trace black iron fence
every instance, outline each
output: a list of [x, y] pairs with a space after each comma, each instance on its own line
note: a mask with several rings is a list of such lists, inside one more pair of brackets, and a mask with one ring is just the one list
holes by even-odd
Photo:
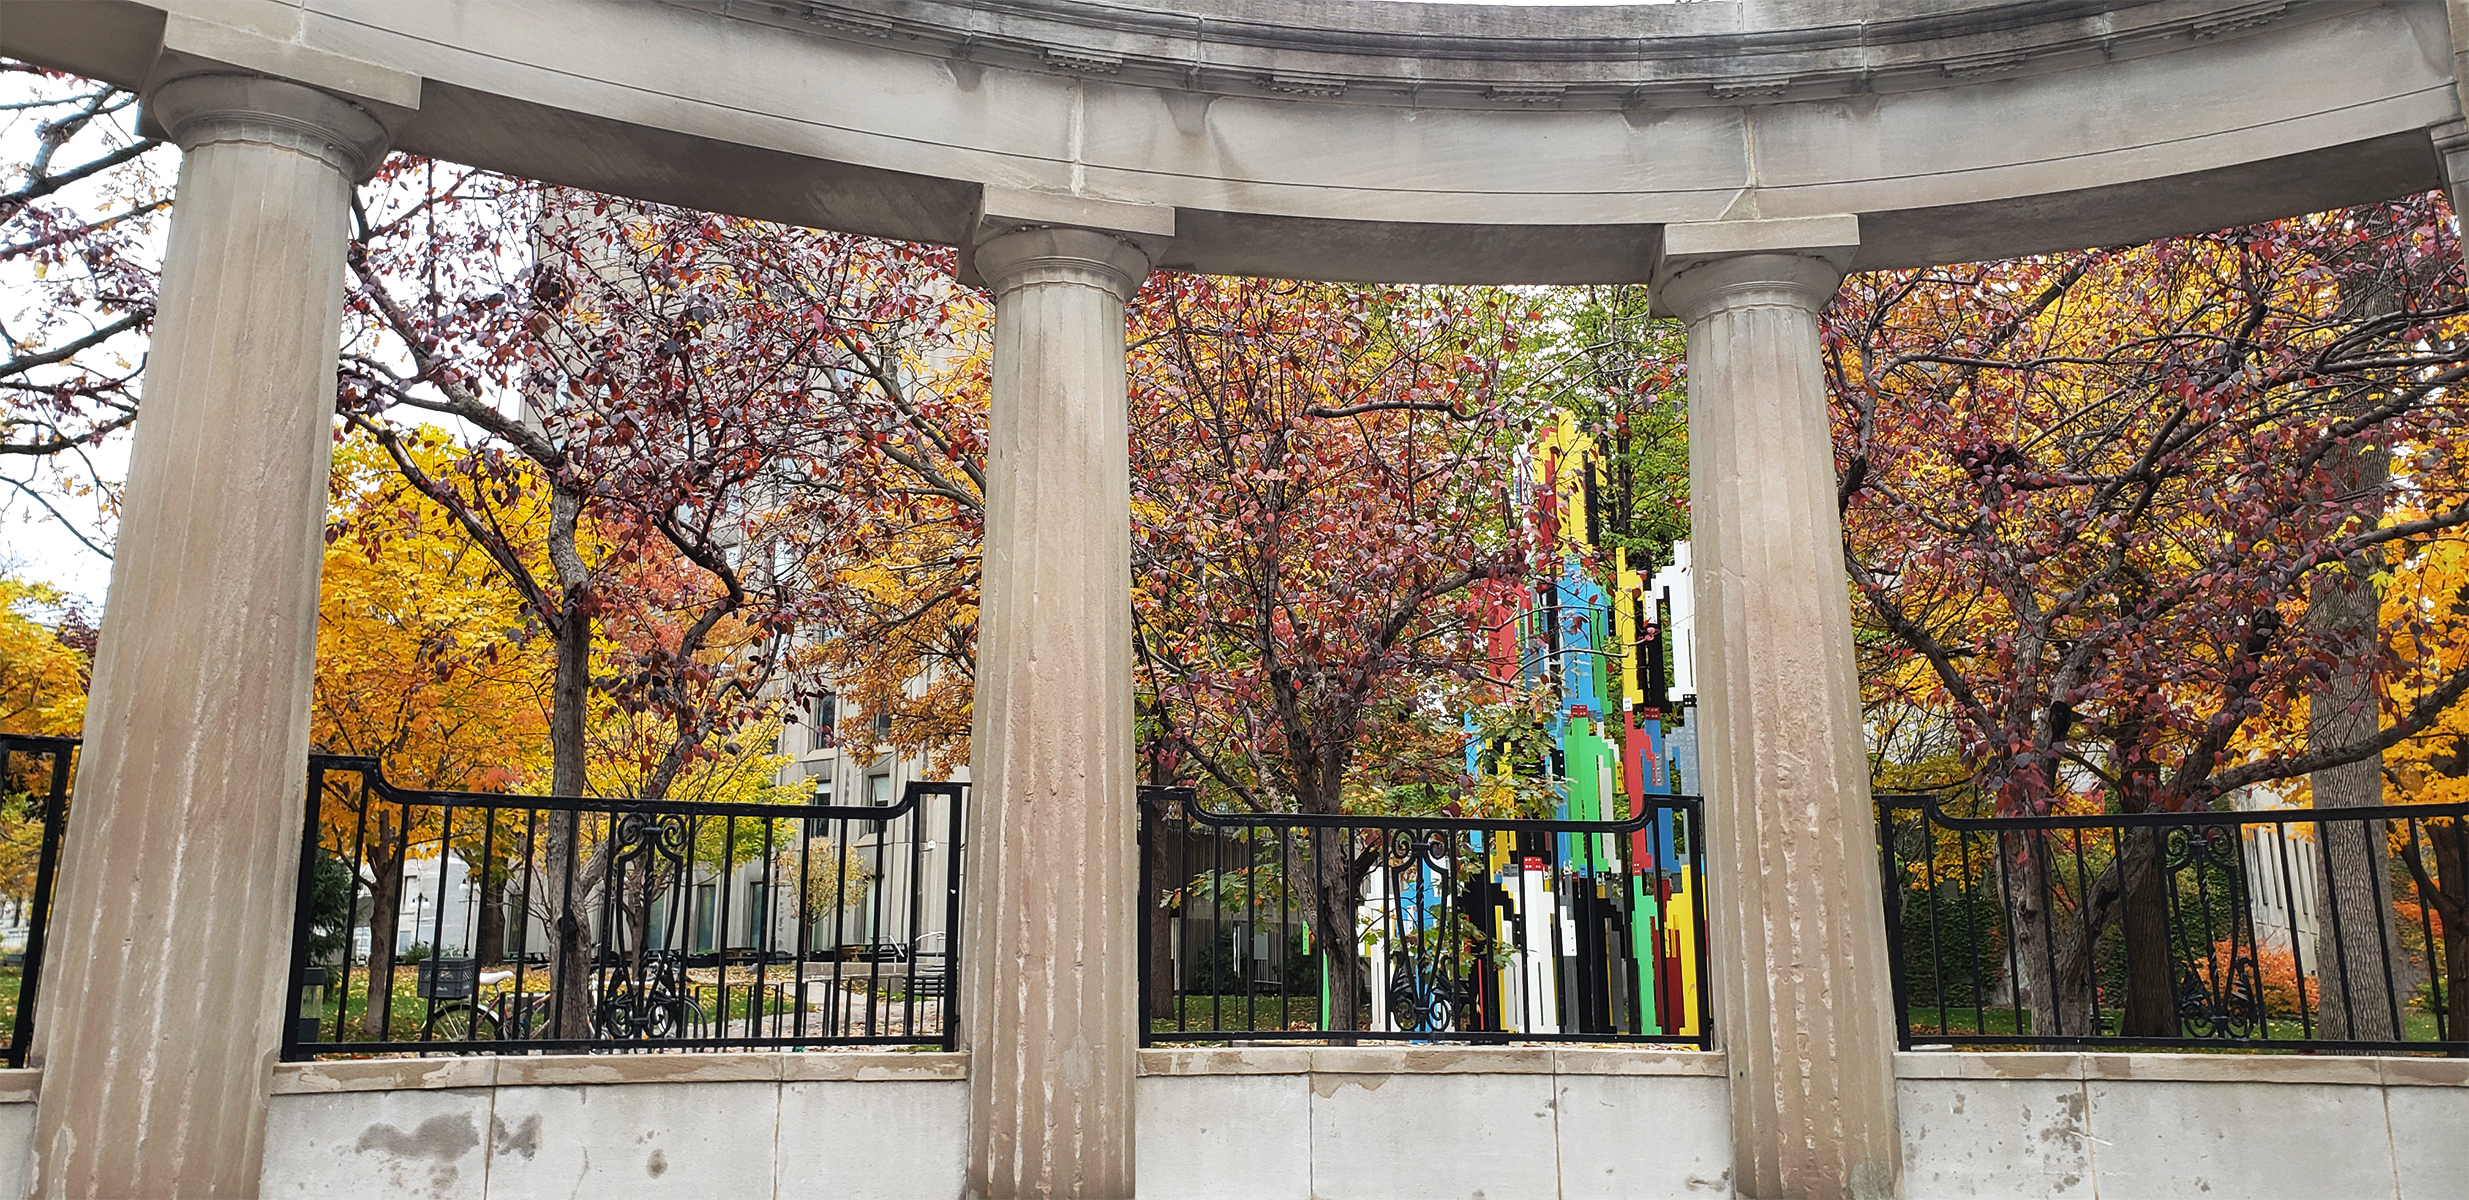
[[2469, 1053], [2469, 804], [2121, 815], [1971, 817], [1948, 814], [1933, 795], [1878, 796], [1881, 849], [1902, 1045], [1985, 1046], [2227, 1047]]
[[913, 781], [892, 806], [825, 806], [641, 801], [423, 791], [389, 785], [374, 759], [312, 756], [283, 1058], [337, 1054], [803, 1048], [836, 1045], [953, 1045], [965, 784]]
[[0, 734], [0, 931], [0, 994], [15, 1010], [5, 1024], [10, 1038], [0, 1058], [10, 1068], [23, 1067], [32, 1038], [53, 888], [66, 815], [78, 738]]
[[1652, 797], [1627, 820], [1599, 822], [1424, 816], [1332, 816], [1209, 812], [1184, 788], [1144, 788], [1141, 831], [1143, 1043], [1300, 1040], [1650, 1042], [1707, 1045], [1700, 802], [1694, 797]]

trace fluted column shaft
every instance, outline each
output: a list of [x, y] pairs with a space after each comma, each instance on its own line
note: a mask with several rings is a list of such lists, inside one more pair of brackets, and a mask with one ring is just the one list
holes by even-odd
[[277, 1053], [303, 811], [321, 552], [351, 187], [383, 147], [383, 127], [346, 102], [295, 84], [220, 74], [176, 79], [147, 97], [149, 116], [185, 150], [60, 873], [32, 1062], [44, 1069], [29, 1190], [37, 1196], [254, 1196], [258, 1186], [270, 1071]]
[[971, 1057], [970, 1195], [995, 1200], [1034, 1196], [1116, 1200], [1134, 1195], [1132, 1127], [1137, 1035], [1135, 776], [1133, 753], [1125, 304], [1150, 268], [1140, 250], [1105, 234], [1075, 229], [1031, 229], [996, 236], [975, 250], [975, 265], [997, 298], [969, 818], [962, 1029]]
[[1709, 920], [1717, 1031], [1731, 1071], [1737, 1186], [1744, 1197], [1892, 1197], [1899, 1169], [1889, 975], [1817, 317], [1842, 275], [1824, 260], [1787, 254], [1751, 254], [1694, 265], [1661, 285], [1658, 301], [1687, 321], [1693, 577], [1697, 617], [1703, 789], [1708, 801]]

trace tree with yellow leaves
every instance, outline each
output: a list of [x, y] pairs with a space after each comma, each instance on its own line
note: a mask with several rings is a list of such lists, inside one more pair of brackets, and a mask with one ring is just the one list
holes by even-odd
[[[544, 775], [546, 764], [546, 691], [551, 664], [549, 644], [494, 575], [494, 566], [435, 503], [405, 483], [385, 452], [366, 436], [353, 436], [339, 446], [330, 485], [329, 541], [321, 577], [318, 667], [313, 690], [312, 737], [322, 751], [377, 758], [392, 781], [428, 789], [512, 790]], [[393, 805], [340, 780], [330, 783], [320, 811], [329, 844], [357, 863], [371, 895], [371, 977], [388, 978], [403, 872], [408, 862], [450, 851], [434, 809]], [[484, 886], [480, 953], [493, 959], [502, 943], [505, 864], [473, 862], [473, 877]], [[454, 451], [439, 440], [414, 440], [409, 450], [438, 470]], [[493, 839], [500, 857], [520, 840], [502, 831]], [[533, 520], [546, 521], [545, 506], [534, 506]], [[468, 857], [478, 857], [478, 847], [458, 847]]]
[[[80, 610], [49, 585], [0, 576], [0, 733], [75, 737], [82, 726], [93, 632]], [[50, 763], [11, 759], [12, 776], [0, 777], [0, 897], [22, 906], [34, 892], [42, 832], [40, 805], [50, 785]]]

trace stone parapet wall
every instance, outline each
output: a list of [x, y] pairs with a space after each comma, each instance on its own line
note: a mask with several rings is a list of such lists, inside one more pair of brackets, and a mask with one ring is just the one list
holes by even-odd
[[936, 1052], [497, 1057], [286, 1064], [274, 1076], [262, 1192], [265, 1197], [394, 1197], [453, 1200], [561, 1195], [762, 1198], [894, 1198], [961, 1194], [967, 1107], [966, 1056]]
[[[263, 1195], [433, 1199], [530, 1196], [959, 1197], [966, 1149], [966, 1054], [838, 1052], [381, 1060], [281, 1065], [274, 1076]], [[1160, 1049], [1140, 1053], [1138, 1156], [1141, 1200], [1366, 1200], [1377, 1197], [1718, 1197], [1732, 1194], [1725, 1055], [1648, 1049], [1415, 1047]], [[1908, 1196], [1913, 1200], [1961, 1197], [2453, 1197], [2469, 1171], [2469, 1061], [2418, 1058], [1921, 1052], [1896, 1056]], [[0, 1071], [0, 1196], [20, 1193], [40, 1071]]]
[[1896, 1056], [1907, 1193], [1911, 1200], [1987, 1196], [2232, 1198], [2394, 1196], [2412, 1200], [2459, 1196], [2469, 1175], [2469, 1060], [2212, 1054], [1919, 1053]]

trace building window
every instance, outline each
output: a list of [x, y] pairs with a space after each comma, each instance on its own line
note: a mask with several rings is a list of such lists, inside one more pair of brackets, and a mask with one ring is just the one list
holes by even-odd
[[835, 745], [834, 734], [837, 716], [837, 697], [827, 692], [816, 697], [809, 703], [808, 722], [810, 726], [811, 750], [827, 749]]
[[889, 807], [892, 803], [892, 780], [888, 774], [869, 775], [867, 781], [867, 804], [878, 807]]

